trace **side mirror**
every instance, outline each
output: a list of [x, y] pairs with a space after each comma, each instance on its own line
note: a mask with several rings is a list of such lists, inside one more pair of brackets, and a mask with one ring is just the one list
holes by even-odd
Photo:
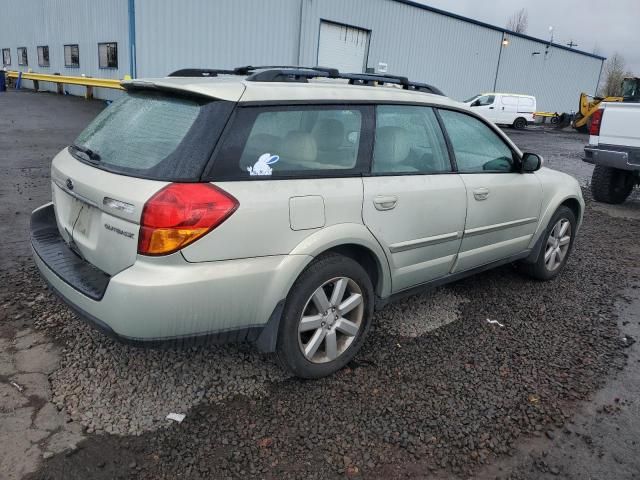
[[521, 160], [522, 168], [522, 172], [529, 173], [537, 171], [542, 167], [544, 162], [543, 157], [537, 154], [533, 153], [524, 153], [522, 157], [522, 162]]
[[472, 103], [471, 103], [470, 107], [475, 107], [480, 106], [480, 102], [481, 101], [477, 100]]

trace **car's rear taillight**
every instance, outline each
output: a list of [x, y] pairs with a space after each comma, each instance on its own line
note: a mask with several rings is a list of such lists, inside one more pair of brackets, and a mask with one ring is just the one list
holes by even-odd
[[172, 183], [159, 191], [145, 203], [142, 214], [138, 245], [138, 253], [145, 255], [167, 255], [185, 247], [223, 223], [240, 205], [234, 197], [220, 189], [208, 183]]
[[602, 119], [604, 113], [604, 109], [599, 109], [595, 112], [594, 112], [591, 118], [591, 123], [589, 128], [589, 132], [591, 136], [599, 136]]

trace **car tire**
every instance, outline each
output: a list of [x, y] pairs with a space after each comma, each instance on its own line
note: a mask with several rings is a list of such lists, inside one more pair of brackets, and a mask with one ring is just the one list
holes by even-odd
[[[522, 270], [530, 276], [538, 280], [545, 281], [551, 280], [558, 276], [564, 268], [573, 248], [577, 224], [577, 220], [573, 211], [569, 208], [565, 206], [560, 206], [553, 215], [544, 233], [542, 246], [537, 259], [534, 263], [527, 264], [525, 263], [521, 264]], [[569, 240], [564, 240], [567, 236]], [[563, 227], [566, 231], [562, 232]]]
[[518, 130], [524, 130], [527, 126], [527, 122], [525, 118], [520, 117], [516, 119], [513, 124], [513, 127]]
[[627, 199], [631, 192], [635, 183], [635, 180], [632, 173], [614, 168], [600, 165], [596, 165], [592, 175], [591, 189], [593, 196], [596, 201], [612, 204], [618, 204], [622, 203]]
[[374, 302], [374, 292], [371, 280], [365, 269], [356, 261], [343, 255], [331, 253], [318, 258], [310, 264], [295, 282], [286, 299], [278, 333], [276, 352], [278, 360], [282, 367], [301, 378], [314, 379], [327, 376], [339, 370], [352, 360], [364, 342], [372, 321]]

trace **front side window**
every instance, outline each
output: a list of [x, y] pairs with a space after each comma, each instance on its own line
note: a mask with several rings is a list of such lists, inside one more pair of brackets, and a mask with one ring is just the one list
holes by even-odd
[[98, 43], [99, 63], [99, 68], [118, 68], [117, 43], [113, 42], [108, 43]]
[[11, 56], [10, 49], [8, 48], [3, 48], [2, 51], [3, 65], [10, 65], [11, 63]]
[[361, 171], [359, 159], [364, 118], [364, 108], [359, 107], [333, 106], [311, 107], [288, 106], [284, 107], [270, 107], [241, 108], [226, 140], [214, 163], [213, 174], [216, 178], [243, 179], [257, 179], [274, 176], [278, 177], [332, 175], [350, 174]]
[[41, 67], [48, 67], [50, 66], [49, 55], [49, 47], [47, 46], [38, 46], [37, 48], [38, 60], [38, 65]]
[[510, 172], [514, 170], [513, 153], [507, 144], [489, 127], [483, 122], [470, 115], [448, 110], [440, 110], [440, 114], [452, 145], [458, 169], [462, 173], [469, 172], [474, 173], [481, 172], [485, 173], [494, 172]]
[[452, 170], [444, 138], [433, 109], [429, 107], [413, 106], [382, 106], [376, 108], [376, 128], [372, 172], [381, 174], [422, 173], [437, 173], [448, 172]]
[[27, 48], [25, 47], [20, 47], [17, 49], [18, 57], [18, 64], [20, 65], [24, 65], [24, 66], [28, 65]]
[[495, 96], [493, 95], [484, 95], [480, 97], [473, 103], [477, 106], [488, 106], [493, 105], [495, 100]]
[[64, 45], [64, 53], [65, 67], [79, 67], [79, 46], [76, 44]]

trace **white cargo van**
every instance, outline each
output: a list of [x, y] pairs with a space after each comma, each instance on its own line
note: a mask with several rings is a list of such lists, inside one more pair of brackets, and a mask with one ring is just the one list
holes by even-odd
[[486, 93], [477, 95], [463, 102], [475, 111], [496, 124], [512, 126], [517, 129], [525, 129], [528, 123], [533, 123], [536, 109], [536, 100], [535, 96], [515, 94], [493, 93]]

